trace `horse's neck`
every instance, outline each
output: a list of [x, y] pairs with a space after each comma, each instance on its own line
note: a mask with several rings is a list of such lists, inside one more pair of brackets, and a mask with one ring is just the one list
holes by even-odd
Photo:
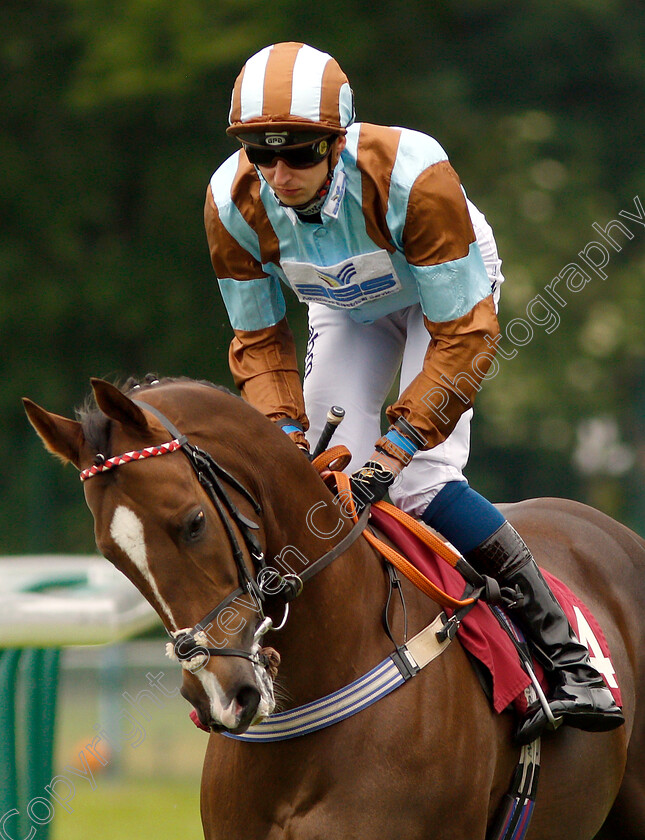
[[[343, 686], [371, 668], [390, 652], [391, 644], [382, 629], [381, 616], [387, 592], [386, 580], [381, 561], [365, 540], [359, 537], [344, 554], [306, 582], [303, 593], [291, 604], [289, 619], [283, 630], [267, 637], [267, 644], [276, 648], [282, 657], [279, 680], [292, 705], [308, 702]], [[350, 529], [330, 497], [322, 499], [319, 490], [310, 493], [303, 487], [295, 500], [274, 506], [274, 527], [268, 526], [269, 563], [283, 573], [290, 570], [301, 572], [336, 545]]]
[[381, 616], [386, 593], [383, 569], [371, 548], [362, 542], [307, 582], [302, 593], [290, 606], [290, 615], [283, 631], [270, 635], [267, 642], [278, 650], [282, 659], [279, 682], [294, 705], [310, 702], [347, 684], [368, 671], [389, 653], [391, 645], [382, 629]]

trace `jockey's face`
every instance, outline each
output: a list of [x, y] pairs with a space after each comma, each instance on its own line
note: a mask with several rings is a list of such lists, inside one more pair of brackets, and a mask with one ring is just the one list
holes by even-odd
[[[270, 166], [261, 165], [258, 167], [267, 182], [283, 204], [292, 207], [297, 207], [306, 204], [315, 198], [327, 178], [329, 170], [329, 157], [324, 159], [318, 163], [306, 168], [292, 168], [282, 158], [276, 157]], [[345, 137], [339, 137], [331, 148], [332, 162], [335, 166], [339, 154], [344, 149], [346, 142]]]

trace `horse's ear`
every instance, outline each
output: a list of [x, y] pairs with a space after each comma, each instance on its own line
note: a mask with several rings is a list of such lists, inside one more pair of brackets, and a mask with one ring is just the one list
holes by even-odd
[[71, 462], [80, 469], [80, 452], [84, 442], [84, 437], [81, 425], [79, 422], [49, 412], [27, 398], [23, 398], [23, 404], [29, 420], [48, 450], [65, 462]]
[[139, 432], [146, 432], [148, 428], [148, 422], [142, 410], [128, 397], [112, 384], [102, 379], [92, 378], [91, 383], [97, 405], [106, 416], [126, 427]]

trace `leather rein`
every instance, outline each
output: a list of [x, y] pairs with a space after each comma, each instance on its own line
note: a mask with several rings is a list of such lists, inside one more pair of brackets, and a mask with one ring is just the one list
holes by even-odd
[[[283, 575], [267, 564], [264, 552], [255, 534], [260, 525], [244, 515], [233, 502], [225, 488], [224, 483], [237, 492], [250, 503], [256, 513], [261, 514], [263, 509], [250, 492], [232, 475], [215, 461], [210, 454], [190, 442], [157, 408], [142, 400], [132, 400], [153, 414], [173, 437], [172, 441], [110, 458], [96, 461], [93, 466], [81, 472], [80, 477], [82, 481], [125, 463], [181, 450], [187, 458], [197, 478], [217, 512], [225, 530], [237, 571], [239, 585], [193, 627], [172, 633], [167, 631], [171, 637], [175, 656], [184, 663], [198, 656], [235, 656], [247, 659], [256, 664], [266, 664], [257, 652], [259, 639], [271, 629], [279, 630], [285, 625], [289, 611], [289, 603], [301, 593], [304, 583], [344, 553], [363, 532], [369, 517], [369, 507], [365, 509], [351, 530], [336, 546], [312, 563], [298, 575], [293, 573]], [[217, 648], [201, 642], [197, 639], [208, 640], [208, 631], [221, 612], [237, 598], [246, 594], [250, 595], [260, 616], [260, 622], [255, 631], [251, 651], [229, 647]], [[268, 599], [280, 596], [284, 603], [284, 614], [279, 626], [274, 627], [273, 620], [264, 613], [263, 605]], [[237, 527], [255, 570], [254, 574], [249, 571], [233, 525]]]

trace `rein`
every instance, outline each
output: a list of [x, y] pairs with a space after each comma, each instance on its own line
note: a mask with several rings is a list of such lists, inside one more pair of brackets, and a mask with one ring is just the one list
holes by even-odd
[[[129, 462], [172, 453], [179, 450], [183, 452], [217, 512], [226, 532], [238, 573], [239, 586], [193, 627], [171, 633], [173, 653], [183, 664], [202, 656], [236, 656], [250, 660], [254, 664], [267, 664], [257, 650], [261, 637], [271, 629], [281, 629], [287, 621], [290, 601], [299, 595], [306, 581], [325, 568], [347, 550], [363, 532], [369, 517], [369, 507], [365, 510], [347, 535], [333, 548], [308, 566], [300, 575], [292, 574], [280, 575], [277, 570], [267, 565], [264, 553], [254, 533], [260, 526], [245, 516], [234, 504], [223, 486], [222, 481], [241, 494], [252, 506], [256, 513], [261, 514], [262, 508], [250, 492], [233, 476], [216, 462], [209, 453], [192, 444], [157, 408], [142, 400], [132, 400], [153, 414], [173, 437], [172, 441], [125, 453], [107, 459], [99, 455], [91, 467], [80, 472], [80, 480], [84, 481]], [[232, 648], [217, 648], [208, 646], [208, 631], [221, 612], [237, 598], [247, 592], [254, 601], [261, 620], [255, 632], [251, 651]], [[272, 619], [264, 615], [263, 604], [269, 596], [264, 587], [270, 578], [272, 586], [270, 598], [280, 594], [284, 600], [285, 610], [280, 626], [274, 628]], [[255, 577], [248, 570], [242, 549], [232, 526], [232, 519], [242, 536], [244, 546], [258, 571]], [[276, 577], [282, 585], [278, 593], [274, 590]]]

